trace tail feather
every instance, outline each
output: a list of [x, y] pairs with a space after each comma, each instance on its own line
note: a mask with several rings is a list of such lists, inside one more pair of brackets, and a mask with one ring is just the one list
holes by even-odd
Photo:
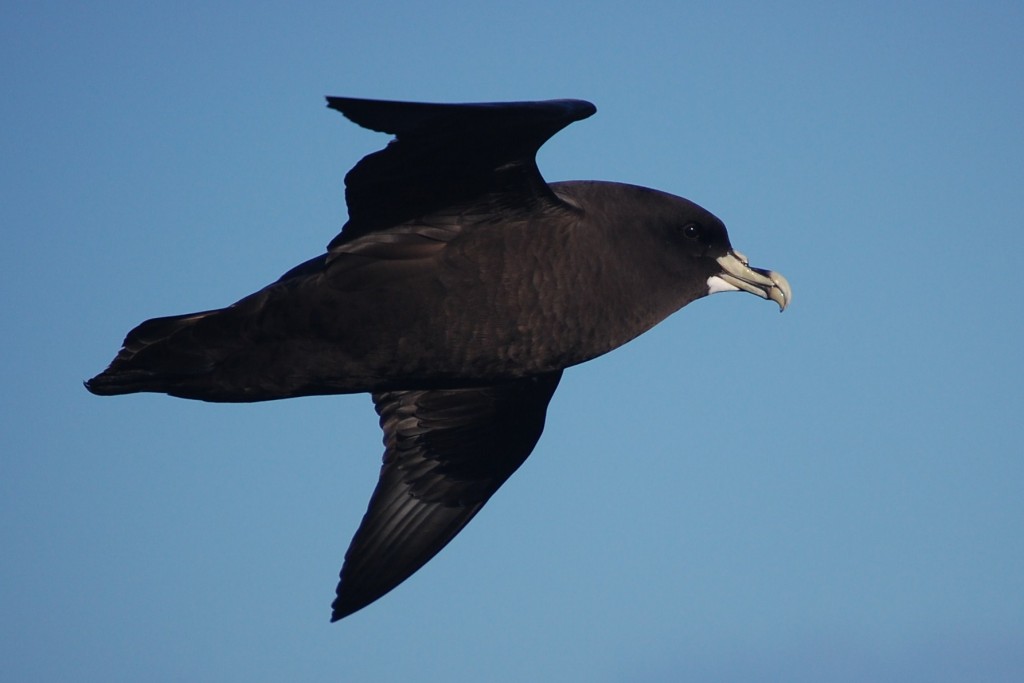
[[142, 323], [128, 333], [119, 352], [107, 369], [85, 383], [87, 390], [98, 395], [115, 395], [147, 391], [180, 394], [181, 389], [198, 376], [208, 375], [223, 355], [218, 349], [219, 345], [206, 343], [196, 333], [196, 324], [220, 312], [219, 309], [188, 314], [150, 319]]

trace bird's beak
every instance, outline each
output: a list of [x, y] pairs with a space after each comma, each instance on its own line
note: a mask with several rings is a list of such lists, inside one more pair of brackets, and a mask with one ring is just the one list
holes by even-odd
[[779, 273], [749, 266], [748, 260], [741, 252], [732, 251], [716, 259], [723, 271], [708, 279], [709, 293], [724, 291], [745, 291], [776, 302], [782, 312], [792, 300], [792, 292], [788, 281]]

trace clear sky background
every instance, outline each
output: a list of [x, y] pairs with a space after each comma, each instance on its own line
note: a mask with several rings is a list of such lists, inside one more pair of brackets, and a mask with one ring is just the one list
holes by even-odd
[[[1024, 681], [1024, 489], [1021, 262], [1024, 245], [1024, 7], [1020, 2], [851, 3], [523, 2], [510, 3], [398, 2], [246, 3], [4, 3], [0, 9], [1, 319], [0, 465], [0, 677], [7, 681]], [[475, 101], [580, 97], [596, 102], [599, 114], [555, 136], [538, 158], [548, 180], [596, 178], [648, 185], [688, 197], [719, 215], [752, 263], [785, 273], [796, 295], [786, 314], [750, 295], [724, 294], [698, 301], [625, 348], [567, 372], [551, 405], [547, 429], [532, 457], [456, 540], [414, 577], [374, 605], [335, 625], [327, 623], [338, 569], [374, 485], [383, 446], [368, 396], [324, 397], [251, 405], [213, 405], [148, 394], [100, 400], [80, 384], [107, 365], [128, 329], [146, 318], [227, 305], [322, 250], [345, 222], [342, 178], [352, 164], [387, 141], [324, 107], [327, 94], [416, 100]]]

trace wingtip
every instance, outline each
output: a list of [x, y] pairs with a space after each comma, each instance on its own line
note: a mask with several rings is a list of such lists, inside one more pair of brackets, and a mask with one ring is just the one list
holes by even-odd
[[369, 604], [374, 601], [353, 601], [345, 598], [341, 590], [340, 584], [338, 588], [337, 596], [332, 605], [331, 623], [334, 623], [358, 611]]
[[597, 114], [597, 105], [593, 102], [583, 99], [570, 99], [565, 101], [571, 102], [573, 108], [578, 117], [577, 121], [582, 121], [591, 117]]
[[348, 117], [346, 111], [350, 98], [331, 96], [325, 96], [326, 106], [327, 108], [338, 112]]
[[343, 102], [346, 98], [339, 97], [335, 96], [325, 96], [326, 106], [329, 108], [338, 110], [343, 104]]

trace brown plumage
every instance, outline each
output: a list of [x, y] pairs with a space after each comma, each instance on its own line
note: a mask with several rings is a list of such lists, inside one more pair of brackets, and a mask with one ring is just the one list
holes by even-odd
[[689, 302], [713, 292], [741, 289], [786, 306], [792, 294], [780, 275], [748, 266], [745, 257], [732, 250], [724, 225], [712, 214], [685, 199], [636, 186], [592, 181], [546, 184], [533, 161], [539, 147], [565, 125], [595, 113], [593, 105], [580, 101], [448, 105], [328, 98], [329, 105], [360, 125], [397, 136], [385, 149], [365, 157], [345, 176], [349, 221], [323, 254], [291, 270], [274, 283], [226, 308], [146, 321], [130, 332], [109, 368], [85, 384], [94, 394], [109, 395], [148, 391], [210, 401], [258, 401], [319, 394], [371, 392], [385, 435], [384, 465], [368, 511], [346, 555], [332, 618], [339, 619], [374, 601], [417, 570], [455, 536], [531, 452], [542, 431], [547, 406], [564, 369], [607, 352], [637, 336]]

